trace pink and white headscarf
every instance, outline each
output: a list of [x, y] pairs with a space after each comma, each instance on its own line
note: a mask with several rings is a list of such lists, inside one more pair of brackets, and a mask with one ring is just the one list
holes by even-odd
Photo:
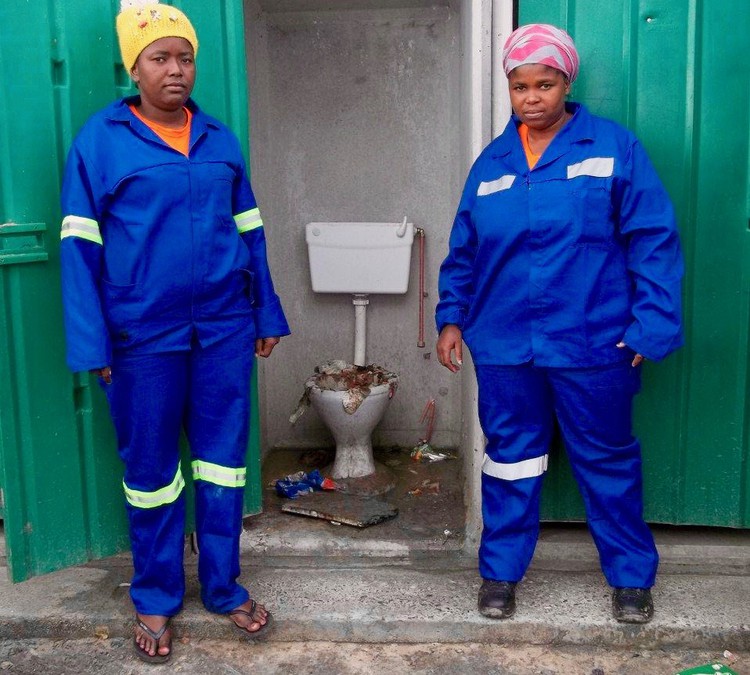
[[554, 68], [563, 72], [571, 83], [576, 79], [579, 69], [579, 57], [574, 42], [568, 33], [561, 29], [548, 24], [529, 24], [517, 28], [508, 38], [505, 44], [502, 56], [504, 70], [507, 76], [515, 67], [528, 64], [543, 64]]

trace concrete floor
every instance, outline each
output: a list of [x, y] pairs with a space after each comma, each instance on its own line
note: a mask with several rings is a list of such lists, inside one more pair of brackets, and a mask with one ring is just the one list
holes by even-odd
[[[287, 500], [278, 496], [272, 486], [275, 480], [300, 470], [308, 472], [315, 468], [324, 469], [333, 459], [333, 448], [320, 451], [303, 451], [283, 450], [270, 453], [263, 465], [263, 491], [264, 513], [246, 520], [246, 531], [242, 543], [243, 551], [277, 555], [316, 554], [367, 556], [414, 556], [461, 550], [463, 545], [464, 521], [463, 481], [460, 460], [448, 460], [432, 463], [415, 462], [404, 449], [376, 449], [376, 460], [387, 466], [396, 479], [395, 489], [382, 498], [399, 509], [396, 518], [362, 529], [302, 516], [283, 513], [280, 508]], [[352, 497], [355, 504], [360, 499]]]

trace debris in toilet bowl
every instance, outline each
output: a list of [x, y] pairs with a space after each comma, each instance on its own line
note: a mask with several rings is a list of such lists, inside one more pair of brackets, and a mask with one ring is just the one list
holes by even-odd
[[290, 423], [294, 424], [302, 415], [310, 404], [310, 392], [312, 388], [328, 391], [346, 391], [347, 395], [342, 399], [342, 405], [347, 413], [354, 414], [368, 395], [373, 387], [386, 384], [390, 385], [389, 398], [394, 395], [398, 384], [398, 376], [382, 367], [374, 364], [366, 366], [359, 366], [348, 363], [342, 360], [332, 360], [315, 367], [314, 374], [305, 383], [305, 389], [296, 409], [290, 417]]

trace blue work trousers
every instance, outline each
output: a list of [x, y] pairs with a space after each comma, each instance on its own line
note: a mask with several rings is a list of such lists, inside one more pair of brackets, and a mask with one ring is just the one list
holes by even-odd
[[[138, 614], [172, 616], [181, 610], [185, 586], [183, 564], [185, 513], [184, 494], [180, 472], [179, 437], [184, 428], [193, 461], [202, 460], [206, 477], [198, 478], [194, 467], [196, 527], [200, 552], [198, 566], [202, 600], [209, 612], [226, 613], [247, 601], [249, 593], [236, 582], [240, 574], [239, 542], [242, 526], [244, 472], [249, 422], [249, 386], [254, 357], [254, 342], [251, 330], [245, 329], [203, 349], [195, 340], [189, 351], [142, 355], [116, 354], [112, 364], [112, 383], [105, 387], [118, 439], [119, 454], [125, 465], [124, 477], [134, 570], [130, 594]], [[226, 474], [242, 475], [242, 484], [227, 486]]]
[[651, 587], [655, 579], [658, 555], [652, 535], [642, 516], [642, 478], [640, 445], [632, 433], [632, 402], [640, 387], [640, 368], [633, 368], [628, 360], [609, 366], [590, 368], [544, 368], [529, 363], [516, 366], [477, 366], [480, 420], [487, 442], [482, 479], [483, 530], [479, 554], [480, 573], [483, 578], [516, 582], [523, 577], [532, 558], [538, 537], [540, 494], [556, 418], [585, 505], [589, 528], [599, 553], [601, 566], [608, 583], [614, 587]]

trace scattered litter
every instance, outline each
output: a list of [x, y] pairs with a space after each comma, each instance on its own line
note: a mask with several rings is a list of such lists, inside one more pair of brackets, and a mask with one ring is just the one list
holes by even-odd
[[433, 462], [442, 461], [448, 459], [456, 459], [456, 456], [451, 453], [434, 451], [427, 442], [423, 441], [412, 449], [411, 456], [414, 461], [425, 462]]
[[[430, 443], [435, 421], [436, 403], [435, 399], [431, 398], [427, 402], [424, 408], [421, 416], [419, 422], [427, 424], [424, 436], [418, 442], [411, 450], [411, 457], [416, 461], [438, 461], [446, 457], [437, 458], [437, 453], [433, 453]], [[435, 459], [431, 459], [429, 455], [434, 455]]]
[[289, 419], [291, 424], [295, 424], [310, 404], [310, 390], [314, 387], [326, 391], [346, 391], [347, 395], [342, 399], [342, 405], [347, 413], [354, 414], [370, 392], [372, 387], [386, 384], [390, 384], [389, 399], [394, 396], [398, 382], [398, 375], [376, 365], [360, 366], [350, 364], [341, 360], [333, 360], [315, 367], [314, 374], [305, 383], [305, 389], [296, 409]]
[[291, 499], [297, 498], [300, 494], [304, 494], [319, 490], [334, 490], [338, 487], [335, 482], [329, 478], [323, 477], [319, 470], [315, 470], [308, 473], [301, 471], [287, 476], [274, 482], [274, 486], [278, 495], [284, 497]]
[[417, 496], [424, 494], [431, 494], [436, 495], [440, 493], [440, 481], [432, 481], [428, 479], [423, 481], [420, 485], [408, 491], [408, 495]]
[[723, 664], [716, 662], [718, 663], [711, 663], [678, 672], [676, 675], [715, 675], [716, 673], [730, 675], [738, 675], [738, 674]]

